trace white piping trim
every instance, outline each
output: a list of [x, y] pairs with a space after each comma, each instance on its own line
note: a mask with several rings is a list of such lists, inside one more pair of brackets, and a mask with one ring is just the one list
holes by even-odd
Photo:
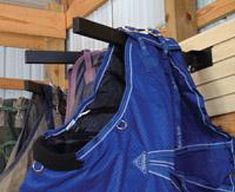
[[180, 181], [182, 182], [182, 186], [186, 192], [189, 192], [187, 187], [185, 183], [185, 182]]
[[234, 192], [235, 187], [233, 181], [232, 174], [230, 174], [229, 179], [230, 177], [230, 181], [232, 185], [232, 192]]
[[[75, 117], [71, 119], [70, 120], [65, 127], [66, 128], [64, 128], [57, 132], [53, 133], [52, 134], [47, 136], [47, 138], [49, 137], [53, 137], [61, 134], [65, 132], [66, 131], [70, 130], [71, 127], [76, 123], [79, 118], [81, 118], [81, 114], [83, 114], [83, 112], [88, 105], [95, 100], [93, 99], [90, 100], [90, 101], [86, 103], [82, 109], [81, 109], [79, 114]], [[102, 80], [105, 72], [106, 72], [107, 68], [108, 67], [111, 60], [112, 54], [113, 56], [114, 47], [112, 47], [110, 52], [108, 58], [107, 62], [100, 76], [98, 83], [97, 83], [95, 88], [94, 93], [96, 93], [98, 88], [99, 87]]]
[[[158, 43], [151, 39], [149, 39], [145, 37], [141, 37], [141, 39], [143, 39], [147, 41], [149, 41], [154, 44], [161, 47], [161, 46], [165, 44], [163, 43]], [[168, 46], [168, 47], [179, 48], [180, 50], [180, 47], [176, 44], [171, 44], [169, 45]]]
[[155, 163], [166, 164], [167, 165], [174, 166], [174, 163], [169, 162], [165, 161], [157, 160], [149, 160], [150, 163]]
[[[234, 140], [232, 138], [231, 143], [231, 150], [233, 161], [233, 168], [235, 168], [235, 164], [234, 151], [234, 147], [233, 149], [234, 144]], [[230, 180], [231, 184], [233, 187], [232, 192], [234, 192], [235, 188], [232, 176], [233, 173], [231, 173], [230, 176]]]
[[141, 39], [149, 41], [154, 44], [158, 46], [162, 46], [164, 44], [162, 43], [158, 43], [154, 41], [151, 39], [149, 39], [145, 37], [141, 37]]
[[[176, 174], [173, 173], [173, 174], [182, 178], [183, 178], [184, 181], [191, 184], [196, 185], [200, 187], [212, 190], [227, 192], [234, 192], [234, 187], [233, 185], [232, 191], [220, 188], [215, 188], [204, 185], [197, 182], [192, 181], [185, 178], [184, 176]], [[157, 173], [153, 171], [149, 170], [148, 172], [153, 174], [164, 178], [168, 180], [180, 191], [180, 190], [173, 180], [167, 177]]]
[[231, 151], [233, 159], [233, 165], [235, 169], [235, 164], [234, 151], [234, 142], [232, 138], [231, 143]]
[[100, 84], [103, 79], [103, 77], [106, 72], [112, 57], [114, 50], [114, 45], [111, 49], [107, 62], [107, 64], [106, 64], [104, 69], [102, 71], [101, 75], [97, 84], [96, 83], [95, 91], [97, 92], [98, 87], [99, 89]]
[[79, 159], [83, 159], [84, 158], [93, 150], [103, 141], [116, 126], [116, 125], [120, 120], [124, 114], [128, 105], [130, 97], [131, 96], [133, 87], [132, 82], [132, 54], [131, 50], [132, 52], [132, 48], [133, 46], [131, 42], [129, 50], [129, 61], [131, 62], [130, 65], [130, 87], [128, 95], [126, 101], [124, 108], [120, 116], [116, 121], [116, 122], [103, 136], [100, 140], [85, 153], [81, 156], [80, 155]]
[[197, 105], [201, 114], [203, 121], [203, 123], [211, 128], [211, 129], [219, 134], [223, 135], [223, 136], [227, 138], [229, 137], [225, 134], [216, 130], [215, 128], [207, 123], [206, 124], [205, 116], [201, 110], [201, 108], [198, 94], [196, 93], [190, 85], [188, 81], [186, 76], [185, 75], [175, 64], [172, 58], [170, 58], [170, 60], [174, 68], [182, 75], [185, 80], [186, 83], [189, 88], [194, 94], [196, 97], [197, 101]]
[[185, 181], [189, 183], [199, 186], [203, 188], [207, 188], [207, 189], [219, 191], [228, 192], [232, 192], [232, 191], [220, 188], [215, 188], [204, 185], [197, 182], [186, 179], [184, 176], [176, 174], [176, 176], [178, 176], [184, 179], [184, 181]]
[[230, 144], [230, 140], [229, 142], [222, 142], [207, 144], [202, 144], [188, 145], [180, 148], [176, 148], [171, 150], [157, 150], [148, 152], [148, 154], [160, 153], [165, 152], [172, 152], [181, 150], [191, 148], [193, 148], [207, 146], [214, 146], [219, 145]]
[[158, 164], [154, 163], [149, 163], [150, 165], [155, 166], [163, 167], [168, 168], [174, 170], [175, 170], [175, 168], [171, 166], [163, 164], [160, 164], [156, 163]]
[[[100, 84], [103, 79], [103, 77], [105, 73], [106, 72], [112, 57], [114, 49], [114, 48], [113, 46], [109, 54], [109, 56], [107, 62], [107, 63], [102, 71], [102, 72], [99, 79], [97, 85], [96, 83], [95, 92], [96, 94], [98, 87], [99, 89]], [[93, 99], [86, 103], [86, 104], [81, 110], [82, 113], [83, 111], [90, 103], [94, 101], [95, 98]], [[75, 118], [75, 122], [76, 121], [80, 118], [79, 116]]]
[[175, 182], [169, 178], [163, 175], [152, 171], [147, 171], [152, 174], [163, 178], [171, 182], [176, 189], [181, 192], [182, 192]]

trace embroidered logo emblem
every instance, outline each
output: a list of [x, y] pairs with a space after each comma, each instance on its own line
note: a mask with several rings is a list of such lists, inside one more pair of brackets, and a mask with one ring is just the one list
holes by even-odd
[[147, 153], [144, 151], [142, 154], [135, 159], [134, 160], [133, 162], [134, 164], [142, 173], [147, 174], [148, 170], [147, 172]]

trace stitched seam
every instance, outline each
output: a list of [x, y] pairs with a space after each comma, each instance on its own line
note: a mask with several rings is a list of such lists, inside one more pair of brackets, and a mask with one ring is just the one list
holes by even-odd
[[189, 145], [179, 148], [172, 149], [166, 150], [161, 150], [151, 151], [147, 153], [149, 154], [160, 153], [164, 152], [162, 153], [167, 152], [172, 152], [181, 150], [194, 148], [198, 147], [209, 146], [215, 146], [219, 145], [230, 144], [230, 141], [228, 142], [213, 143], [209, 144], [201, 144]]
[[174, 187], [179, 191], [182, 192], [175, 182], [170, 178], [163, 175], [155, 172], [153, 171], [147, 171], [150, 173], [154, 175], [158, 176], [167, 180], [171, 182]]
[[226, 189], [220, 188], [215, 188], [208, 186], [205, 185], [197, 182], [193, 181], [190, 180], [185, 178], [184, 176], [173, 173], [173, 174], [182, 178], [183, 178], [184, 181], [198, 186], [212, 190], [222, 191], [227, 192], [233, 192], [231, 191]]
[[172, 64], [172, 66], [182, 75], [185, 80], [186, 83], [189, 88], [194, 94], [196, 97], [197, 101], [197, 105], [198, 107], [203, 120], [203, 123], [208, 126], [214, 131], [219, 134], [224, 136], [224, 137], [228, 138], [229, 137], [225, 134], [216, 130], [216, 129], [206, 122], [205, 118], [206, 118], [203, 112], [202, 113], [199, 97], [197, 93], [196, 93], [190, 85], [188, 81], [186, 76], [185, 76], [184, 72], [181, 71], [175, 64], [173, 59], [171, 57], [170, 60]]
[[176, 169], [172, 166], [167, 165], [163, 164], [155, 163], [149, 163], [150, 165], [162, 167], [167, 168], [174, 170]]
[[[233, 149], [234, 143], [233, 144], [234, 140], [232, 138], [231, 143], [231, 150], [233, 161], [233, 169], [235, 167], [235, 163], [234, 152], [234, 147]], [[230, 177], [230, 181], [233, 188], [232, 187], [232, 192], [234, 192], [235, 187], [234, 184], [232, 177], [232, 173], [233, 174], [231, 171]]]
[[154, 163], [165, 164], [170, 166], [174, 166], [174, 163], [169, 162], [165, 161], [157, 160], [149, 160], [150, 163]]

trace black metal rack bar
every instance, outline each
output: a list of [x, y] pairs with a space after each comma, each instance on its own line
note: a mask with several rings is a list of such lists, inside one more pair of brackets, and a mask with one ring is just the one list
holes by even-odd
[[201, 51], [195, 51], [193, 50], [183, 54], [185, 61], [188, 66], [191, 73], [195, 72], [204, 68], [205, 68], [209, 67], [213, 65], [212, 53], [211, 49], [213, 48], [209, 47]]
[[119, 44], [120, 45], [124, 45], [126, 41], [127, 37], [127, 35], [123, 32], [117, 29], [112, 28], [95, 22], [79, 17], [75, 17], [77, 18], [73, 18], [73, 33], [79, 34], [84, 36], [99, 40], [109, 43]]
[[[80, 17], [73, 18], [73, 32], [78, 34], [98, 40], [119, 45], [124, 45], [127, 38], [127, 35], [123, 32], [117, 29], [112, 28]], [[47, 51], [26, 51], [25, 57], [26, 63], [44, 64], [74, 64], [75, 62], [80, 56], [83, 52], [69, 52]], [[211, 48], [207, 48], [207, 49], [199, 51], [195, 51], [183, 52], [183, 55], [190, 70], [192, 72], [208, 67], [212, 65], [212, 57]]]
[[39, 95], [43, 95], [44, 93], [43, 88], [44, 86], [48, 86], [48, 85], [40, 83], [35, 82], [30, 80], [25, 80], [24, 83], [24, 90], [27, 91], [35, 93]]
[[81, 56], [83, 52], [72, 52], [54, 51], [26, 51], [25, 54], [25, 62], [28, 64], [67, 64], [72, 64]]

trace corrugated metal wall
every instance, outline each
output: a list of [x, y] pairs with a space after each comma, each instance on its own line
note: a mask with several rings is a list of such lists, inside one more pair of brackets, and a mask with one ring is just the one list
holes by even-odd
[[[93, 13], [89, 16], [87, 18], [91, 20], [100, 22], [113, 27], [118, 27], [127, 25], [132, 26], [139, 28], [149, 28], [147, 27], [153, 28], [164, 25], [165, 21], [164, 10], [164, 0], [148, 0], [144, 1], [140, 0], [109, 0], [106, 4]], [[72, 34], [71, 29], [69, 33], [68, 44], [68, 50], [81, 50], [86, 48], [89, 49], [95, 49], [102, 48], [106, 46], [104, 43], [95, 41], [91, 39], [82, 37], [81, 36]], [[233, 14], [209, 25], [205, 27], [200, 30], [201, 32], [211, 28], [227, 21], [235, 18], [235, 14]], [[202, 8], [207, 5], [215, 1], [216, 0], [197, 0], [197, 5], [198, 9]]]
[[215, 1], [216, 0], [197, 0], [197, 7], [198, 9], [202, 8], [207, 5]]
[[[105, 43], [88, 38], [78, 35], [73, 34], [71, 29], [69, 32], [68, 42], [67, 40], [68, 47], [67, 45], [68, 50], [74, 50], [91, 49], [98, 49], [103, 48], [107, 45]], [[113, 21], [112, 20], [113, 15], [112, 11], [113, 7], [112, 5], [112, 1], [110, 1], [101, 7], [96, 11], [86, 18], [109, 26], [112, 26]]]
[[[15, 78], [25, 79], [42, 80], [43, 78], [43, 66], [39, 65], [26, 65], [25, 63], [24, 54], [25, 50], [24, 49], [14, 48], [4, 47], [0, 47], [0, 77]], [[30, 95], [28, 93], [21, 91], [6, 90], [0, 89], [0, 97], [9, 98], [13, 98], [17, 97], [24, 96], [28, 97]]]
[[[109, 0], [108, 2], [96, 11], [86, 18], [88, 19], [114, 27], [126, 26], [127, 25], [136, 27], [141, 28], [146, 28], [150, 27], [154, 28], [164, 24], [164, 0], [144, 0], [146, 1], [140, 0]], [[79, 35], [74, 35], [70, 30], [68, 41], [68, 50], [96, 49], [106, 47], [106, 44], [101, 42], [95, 41], [92, 39], [82, 37]]]

